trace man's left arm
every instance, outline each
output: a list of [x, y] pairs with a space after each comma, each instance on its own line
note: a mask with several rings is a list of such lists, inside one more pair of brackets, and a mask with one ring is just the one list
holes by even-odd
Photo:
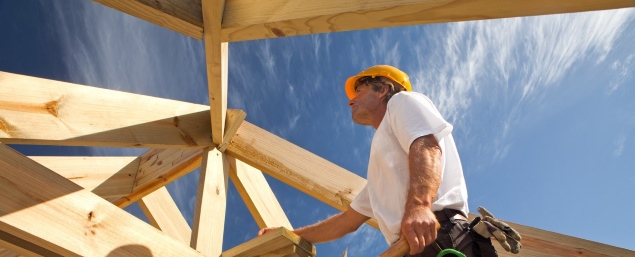
[[437, 222], [436, 217], [430, 208], [435, 198], [441, 181], [442, 163], [441, 159], [442, 151], [440, 146], [434, 135], [431, 134], [415, 139], [410, 146], [408, 159], [409, 161], [409, 174], [410, 182], [407, 191], [407, 196], [404, 215], [402, 220], [401, 227], [402, 236], [406, 239], [410, 247], [410, 254], [414, 254], [422, 252], [425, 246], [433, 243], [437, 236], [436, 226]]

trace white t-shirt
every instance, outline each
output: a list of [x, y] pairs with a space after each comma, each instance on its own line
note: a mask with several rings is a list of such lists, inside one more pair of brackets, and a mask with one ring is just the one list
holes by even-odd
[[429, 98], [422, 94], [414, 92], [401, 92], [396, 94], [389, 100], [386, 113], [372, 140], [367, 175], [367, 184], [356, 197], [351, 204], [351, 208], [363, 215], [376, 219], [383, 234], [389, 245], [399, 239], [400, 235], [401, 222], [404, 212], [409, 181], [408, 154], [412, 142], [419, 137], [434, 134], [442, 150], [442, 180], [435, 200], [432, 205], [432, 212], [448, 208], [458, 210], [468, 214], [467, 191], [459, 156], [451, 134], [453, 127], [441, 115]]

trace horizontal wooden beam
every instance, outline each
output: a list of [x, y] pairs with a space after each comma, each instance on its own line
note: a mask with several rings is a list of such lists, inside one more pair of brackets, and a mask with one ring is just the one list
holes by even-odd
[[[0, 230], [59, 255], [68, 256], [201, 256], [201, 254], [181, 243], [163, 234], [151, 226], [54, 172], [0, 143], [0, 187], [4, 193], [0, 194]], [[46, 256], [46, 253], [35, 253]]]
[[[221, 41], [230, 42], [259, 39], [344, 31], [402, 26], [515, 17], [579, 12], [634, 7], [635, 2], [631, 0], [542, 0], [526, 1], [504, 0], [466, 0], [462, 1], [446, 0], [371, 0], [367, 1], [349, 0], [325, 0], [321, 1], [301, 0], [274, 0], [264, 1], [242, 0], [226, 0], [223, 16]], [[202, 38], [203, 19], [201, 13], [200, 0], [159, 0], [155, 1], [145, 0], [96, 0], [99, 2], [148, 21], [196, 38]], [[195, 28], [177, 25], [184, 19]], [[168, 26], [172, 21], [174, 26]]]
[[183, 102], [57, 81], [3, 72], [0, 72], [0, 141], [9, 144], [34, 144], [57, 145], [158, 148], [185, 148], [215, 146], [211, 141], [211, 133], [209, 107]]
[[219, 256], [224, 257], [237, 257], [260, 256], [266, 256], [273, 252], [284, 249], [289, 246], [294, 246], [301, 249], [302, 251], [310, 256], [316, 256], [316, 250], [314, 246], [285, 228], [280, 228], [264, 234], [224, 252]]
[[589, 11], [630, 7], [635, 6], [635, 2], [631, 0], [609, 0], [605, 1], [587, 0], [536, 0], [532, 1], [498, 0], [470, 0], [460, 1], [438, 0], [414, 0], [404, 1], [382, 0], [361, 1], [351, 0], [344, 1], [338, 0], [315, 1], [305, 0], [290, 0], [253, 2], [249, 0], [228, 0], [226, 6], [223, 22], [223, 41], [235, 41], [345, 31], [426, 24], [465, 21], [540, 15]]
[[190, 245], [191, 229], [165, 186], [147, 195], [138, 201], [140, 207], [152, 225], [166, 234], [186, 245]]
[[82, 187], [104, 198], [122, 197], [131, 193], [139, 165], [139, 157], [89, 157], [67, 156], [28, 156], [33, 160], [63, 176]]

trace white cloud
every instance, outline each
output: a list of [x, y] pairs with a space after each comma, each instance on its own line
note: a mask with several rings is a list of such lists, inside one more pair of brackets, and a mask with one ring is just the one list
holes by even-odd
[[[566, 85], [562, 83], [563, 78], [581, 65], [591, 60], [592, 65], [611, 65], [604, 63], [626, 26], [635, 19], [635, 11], [628, 9], [607, 11], [480, 21], [434, 25], [437, 29], [426, 27], [415, 28], [410, 31], [431, 40], [429, 45], [413, 44], [409, 45], [420, 59], [409, 66], [415, 69], [411, 74], [414, 90], [428, 94], [447, 119], [462, 129], [468, 141], [475, 124], [483, 124], [487, 117], [503, 121], [488, 124], [487, 135], [494, 144], [487, 149], [501, 149], [489, 155], [499, 159], [505, 157], [511, 146], [508, 140], [509, 132], [521, 127], [528, 109], [540, 109], [542, 99], [554, 89]], [[632, 73], [633, 58], [614, 64], [615, 69], [626, 77]], [[618, 76], [615, 80], [614, 89], [624, 81]], [[487, 112], [474, 113], [477, 108]]]
[[632, 76], [635, 65], [635, 53], [626, 57], [624, 61], [618, 60], [614, 61], [611, 67], [617, 74], [610, 83], [608, 94], [611, 94], [617, 90], [623, 85], [626, 80]]
[[615, 148], [613, 151], [613, 156], [616, 157], [620, 157], [622, 154], [624, 150], [625, 144], [627, 140], [627, 136], [624, 134], [620, 134], [622, 135], [618, 135], [618, 136], [614, 143], [615, 147]]

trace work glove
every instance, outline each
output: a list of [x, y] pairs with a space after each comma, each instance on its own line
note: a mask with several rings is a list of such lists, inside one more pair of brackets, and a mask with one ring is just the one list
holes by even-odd
[[473, 226], [473, 230], [482, 236], [486, 238], [494, 237], [502, 246], [506, 251], [516, 254], [519, 253], [520, 249], [522, 246], [520, 242], [521, 238], [520, 234], [506, 223], [501, 221], [497, 219], [488, 211], [484, 207], [479, 207], [478, 211], [482, 216], [475, 219], [477, 223]]

